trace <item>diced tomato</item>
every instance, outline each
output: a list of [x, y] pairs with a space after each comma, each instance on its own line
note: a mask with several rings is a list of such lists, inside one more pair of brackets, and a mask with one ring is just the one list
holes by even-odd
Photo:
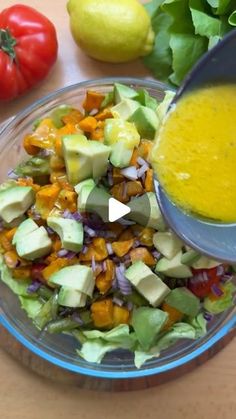
[[212, 285], [218, 285], [220, 281], [221, 275], [217, 274], [218, 271], [216, 266], [215, 268], [207, 269], [192, 269], [193, 275], [193, 277], [189, 278], [188, 283], [187, 285], [190, 291], [198, 297], [203, 298], [209, 295], [210, 294]]

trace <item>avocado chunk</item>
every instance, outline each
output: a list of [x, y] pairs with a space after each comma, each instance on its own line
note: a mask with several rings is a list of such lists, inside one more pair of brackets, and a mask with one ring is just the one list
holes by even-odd
[[175, 95], [175, 91], [174, 91], [169, 90], [165, 91], [165, 96], [163, 100], [158, 106], [156, 111], [157, 113], [157, 115], [160, 121], [162, 121], [167, 113], [169, 107]]
[[69, 182], [74, 185], [88, 178], [98, 178], [102, 176], [106, 173], [108, 165], [108, 158], [110, 154], [111, 149], [103, 144], [96, 141], [88, 141], [86, 137], [82, 135], [78, 134], [73, 134], [62, 137], [62, 145], [64, 160], [65, 160], [66, 170]]
[[213, 268], [222, 264], [222, 262], [211, 259], [205, 256], [201, 256], [198, 260], [193, 262], [191, 266], [195, 269], [209, 269]]
[[80, 194], [81, 191], [84, 186], [95, 187], [96, 185], [93, 179], [91, 178], [89, 179], [85, 179], [87, 180], [82, 181], [76, 185], [75, 186], [74, 188], [76, 193], [79, 194]]
[[140, 136], [134, 124], [133, 124], [122, 119], [108, 119], [105, 121], [104, 132], [104, 142], [111, 147], [111, 151], [110, 160], [113, 165], [120, 168], [127, 167], [129, 164], [134, 148], [138, 146], [140, 141]]
[[133, 122], [135, 125], [141, 137], [146, 139], [153, 140], [155, 136], [156, 131], [159, 125], [159, 120], [157, 115], [155, 111], [152, 109], [145, 106], [141, 106], [137, 108], [137, 110], [128, 118], [129, 122]]
[[138, 341], [144, 350], [148, 350], [154, 345], [159, 333], [160, 332], [168, 317], [168, 314], [160, 309], [148, 307], [141, 307], [134, 310], [133, 313], [131, 323], [137, 336]]
[[153, 243], [156, 249], [163, 255], [168, 259], [172, 259], [182, 248], [183, 244], [181, 240], [172, 232], [170, 231], [166, 231], [168, 232], [158, 232], [153, 235]]
[[37, 229], [38, 229], [38, 225], [30, 218], [29, 218], [25, 220], [20, 224], [15, 233], [12, 240], [12, 244], [14, 245], [18, 242], [17, 241], [25, 238], [27, 234], [31, 233], [32, 232]]
[[32, 260], [37, 259], [46, 255], [51, 251], [52, 242], [48, 235], [47, 230], [42, 226], [36, 229], [20, 239], [16, 240], [16, 250], [19, 256], [27, 260]]
[[187, 278], [192, 276], [192, 272], [188, 266], [181, 263], [182, 252], [180, 251], [170, 260], [164, 257], [158, 261], [156, 265], [155, 272], [159, 272], [164, 274], [167, 276], [175, 278]]
[[4, 221], [8, 223], [12, 222], [16, 218], [21, 217], [35, 201], [35, 194], [32, 188], [27, 186], [16, 186], [0, 191], [0, 216]]
[[55, 109], [54, 109], [50, 115], [56, 128], [60, 128], [64, 126], [65, 125], [63, 122], [62, 118], [69, 114], [72, 110], [73, 109], [72, 107], [65, 104], [63, 104], [61, 105]]
[[162, 231], [166, 229], [165, 223], [158, 205], [156, 197], [153, 192], [148, 192], [140, 197], [136, 197], [130, 201], [127, 205], [131, 210], [127, 217], [130, 220], [134, 221], [139, 224], [143, 226], [149, 227], [154, 229]]
[[74, 265], [63, 268], [57, 272], [52, 275], [49, 279], [50, 283], [71, 289], [92, 297], [93, 291], [95, 285], [95, 281], [93, 276], [93, 272], [91, 268], [84, 265], [78, 265]]
[[148, 107], [154, 110], [155, 111], [157, 110], [157, 106], [158, 106], [157, 100], [153, 97], [149, 95], [148, 91], [145, 89], [141, 89], [137, 91], [138, 95], [136, 99], [140, 104], [146, 107]]
[[181, 263], [185, 264], [186, 265], [191, 266], [201, 258], [201, 255], [197, 252], [194, 250], [188, 250], [187, 252], [183, 253], [181, 259]]
[[63, 248], [77, 253], [82, 249], [83, 245], [83, 224], [72, 219], [67, 219], [60, 217], [54, 217], [50, 216], [52, 217], [48, 217], [47, 222], [48, 226], [54, 230], [59, 236], [61, 240]]
[[160, 305], [170, 291], [167, 285], [154, 273], [152, 271], [146, 264], [141, 261], [137, 261], [128, 268], [125, 272], [125, 277], [134, 285], [141, 295], [142, 295], [149, 301], [150, 305], [156, 307]]
[[200, 307], [200, 302], [198, 298], [189, 290], [185, 287], [181, 287], [173, 289], [170, 293], [169, 293], [165, 299], [165, 302], [172, 307], [176, 308], [178, 310], [182, 313], [188, 316], [194, 317], [198, 314]]
[[105, 223], [109, 221], [108, 213], [109, 205], [109, 200], [111, 197], [111, 195], [103, 189], [95, 186], [96, 187], [88, 186], [84, 186], [81, 191], [78, 197], [78, 202], [77, 207], [79, 211], [84, 212], [90, 212], [98, 214]]
[[86, 305], [87, 295], [76, 290], [66, 287], [62, 286], [60, 290], [58, 296], [58, 303], [63, 306], [75, 308], [79, 307], [83, 307]]
[[139, 103], [133, 100], [129, 99], [122, 99], [118, 104], [114, 106], [110, 109], [114, 117], [115, 118], [119, 118], [124, 120], [128, 120], [130, 116], [134, 113], [136, 109], [140, 106]]
[[137, 97], [137, 95], [138, 95], [136, 91], [128, 86], [119, 83], [115, 83], [114, 86], [114, 94], [115, 102], [116, 104], [126, 98], [133, 99]]

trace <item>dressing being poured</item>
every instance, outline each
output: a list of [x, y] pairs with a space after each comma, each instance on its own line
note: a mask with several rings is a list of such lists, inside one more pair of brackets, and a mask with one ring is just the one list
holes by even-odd
[[225, 222], [236, 222], [236, 85], [219, 85], [214, 87], [208, 87], [193, 91], [182, 98], [167, 116], [160, 131], [152, 152], [152, 164], [162, 187], [174, 203], [187, 211], [208, 218]]

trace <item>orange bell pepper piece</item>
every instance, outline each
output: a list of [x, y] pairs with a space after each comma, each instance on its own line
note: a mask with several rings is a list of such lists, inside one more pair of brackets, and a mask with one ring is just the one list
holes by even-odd
[[95, 280], [96, 286], [100, 292], [102, 294], [106, 293], [111, 287], [112, 286], [112, 282], [114, 275], [114, 264], [112, 260], [108, 259], [107, 258], [105, 262], [106, 266], [106, 270], [105, 272], [101, 272], [96, 278], [96, 282]]
[[[84, 117], [84, 115], [79, 110], [75, 109], [72, 109], [68, 114], [63, 117], [62, 118], [63, 123], [67, 125], [75, 125], [79, 123]], [[63, 126], [62, 128], [64, 128]]]
[[91, 306], [91, 317], [94, 323], [95, 327], [102, 328], [111, 328], [113, 324], [113, 313], [114, 307], [113, 303], [111, 299], [105, 299], [103, 300], [94, 302]]
[[33, 145], [32, 146], [31, 139], [31, 135], [26, 135], [23, 140], [23, 146], [26, 152], [30, 155], [37, 155], [39, 153], [40, 149], [40, 148]]
[[121, 173], [121, 169], [114, 167], [113, 166], [112, 172], [113, 184], [115, 185], [120, 183], [124, 181], [125, 178], [124, 177]]
[[29, 267], [19, 267], [11, 270], [12, 274], [12, 275], [14, 279], [29, 279], [31, 276], [31, 268]]
[[64, 210], [67, 209], [72, 212], [75, 212], [77, 209], [77, 196], [76, 192], [64, 189], [62, 189], [59, 193], [58, 198], [56, 202], [57, 206]]
[[114, 242], [112, 244], [112, 248], [117, 257], [122, 257], [127, 254], [132, 247], [134, 243], [134, 238], [130, 238], [132, 239], [120, 241]]
[[131, 159], [129, 163], [130, 166], [135, 166], [137, 167], [138, 165], [137, 160], [139, 156], [138, 151], [137, 147], [136, 149], [135, 147], [131, 158]]
[[130, 313], [128, 309], [124, 307], [121, 307], [117, 305], [114, 305], [113, 314], [113, 325], [114, 327], [119, 325], [122, 324], [129, 324], [130, 317]]
[[12, 250], [14, 248], [11, 242], [11, 240], [9, 240], [6, 236], [6, 231], [1, 231], [0, 234], [0, 244], [3, 250], [8, 251]]
[[43, 219], [47, 218], [55, 203], [61, 189], [59, 184], [54, 183], [51, 185], [47, 185], [42, 187], [36, 194], [36, 201], [35, 205], [36, 209], [40, 214]]
[[122, 182], [115, 185], [110, 189], [110, 192], [114, 198], [123, 203], [127, 203], [129, 201], [129, 197], [127, 193], [127, 184], [126, 182]]
[[119, 237], [119, 242], [121, 242], [127, 240], [133, 239], [134, 237], [133, 230], [132, 232], [131, 228], [125, 228], [122, 232]]
[[108, 254], [105, 241], [104, 238], [94, 238], [91, 243], [88, 247], [88, 249], [86, 253], [80, 253], [79, 257], [80, 261], [92, 261], [92, 257], [96, 261], [101, 261], [107, 258]]
[[149, 157], [152, 149], [153, 147], [153, 141], [147, 140], [141, 140], [138, 150], [138, 152], [139, 156], [148, 161], [149, 161]]
[[4, 255], [4, 259], [6, 264], [9, 268], [16, 268], [17, 266], [21, 264], [22, 259], [20, 258], [15, 250], [15, 249], [7, 251]]
[[111, 112], [109, 108], [105, 108], [100, 112], [98, 112], [95, 116], [96, 120], [99, 121], [103, 121], [109, 118], [113, 118], [113, 114]]
[[103, 100], [105, 96], [102, 94], [98, 92], [90, 91], [88, 90], [86, 94], [86, 98], [84, 102], [83, 103], [83, 108], [88, 112], [92, 111], [94, 109], [99, 109]]
[[153, 176], [153, 169], [151, 169], [149, 168], [146, 173], [145, 179], [144, 186], [146, 192], [152, 192], [154, 191]]
[[127, 182], [126, 183], [127, 193], [128, 197], [130, 197], [142, 194], [144, 193], [144, 190], [140, 181], [129, 181]]
[[28, 177], [26, 178], [18, 178], [17, 183], [20, 186], [31, 186], [35, 192], [39, 191], [41, 187], [40, 185], [34, 183], [32, 178]]
[[15, 227], [11, 229], [6, 231], [5, 235], [7, 239], [11, 242], [17, 230], [17, 227]]
[[78, 263], [78, 259], [76, 258], [71, 259], [61, 258], [57, 258], [57, 259], [53, 261], [45, 268], [42, 271], [43, 278], [47, 281], [50, 279], [51, 275], [63, 268], [67, 266], [69, 266]]
[[86, 132], [91, 133], [96, 129], [97, 125], [97, 121], [93, 116], [89, 116], [80, 121], [79, 126], [82, 131]]
[[129, 252], [132, 263], [133, 263], [136, 261], [140, 260], [149, 266], [152, 266], [156, 264], [156, 261], [152, 254], [147, 248], [143, 247], [140, 247], [133, 249]]
[[164, 302], [162, 305], [161, 309], [167, 313], [168, 313], [168, 318], [165, 324], [164, 325], [163, 330], [167, 330], [175, 323], [181, 321], [184, 315], [180, 311], [175, 308], [170, 306], [166, 303]]
[[131, 228], [133, 232], [137, 237], [137, 238], [140, 242], [140, 244], [144, 246], [151, 247], [153, 246], [153, 236], [155, 232], [155, 230], [149, 227], [143, 227], [137, 224], [132, 226], [131, 227]]

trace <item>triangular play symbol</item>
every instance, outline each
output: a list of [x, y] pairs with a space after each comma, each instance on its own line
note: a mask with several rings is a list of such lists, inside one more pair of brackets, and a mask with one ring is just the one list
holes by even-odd
[[109, 208], [108, 217], [110, 222], [113, 222], [121, 218], [127, 214], [131, 211], [130, 208], [117, 200], [113, 198], [110, 198], [109, 201]]

